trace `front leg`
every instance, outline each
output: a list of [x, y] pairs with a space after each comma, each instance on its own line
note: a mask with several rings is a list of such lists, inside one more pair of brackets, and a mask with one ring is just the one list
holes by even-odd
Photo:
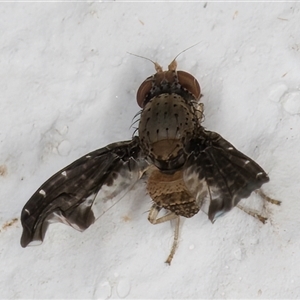
[[171, 250], [169, 255], [166, 261], [165, 262], [170, 265], [176, 250], [178, 242], [179, 234], [180, 217], [174, 213], [170, 212], [163, 216], [158, 218], [157, 217], [161, 209], [162, 208], [155, 204], [154, 203], [150, 210], [148, 217], [149, 222], [152, 224], [158, 224], [176, 219], [176, 222], [174, 234], [174, 238]]

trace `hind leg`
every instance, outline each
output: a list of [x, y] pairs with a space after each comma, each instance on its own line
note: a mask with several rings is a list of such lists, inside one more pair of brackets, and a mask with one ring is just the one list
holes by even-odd
[[160, 207], [155, 204], [151, 207], [148, 217], [149, 222], [152, 224], [158, 224], [169, 221], [176, 220], [173, 242], [170, 253], [166, 261], [165, 262], [170, 265], [175, 253], [178, 243], [179, 233], [180, 217], [174, 213], [170, 212], [165, 215], [161, 217], [157, 218], [160, 210], [161, 210], [161, 207]]
[[[248, 214], [262, 222], [264, 225], [267, 220], [267, 218], [259, 214], [255, 211], [241, 205], [242, 204], [237, 204], [236, 206], [243, 211]], [[260, 189], [254, 191], [264, 200], [275, 205], [280, 205], [281, 203], [281, 201], [276, 200], [269, 197]]]

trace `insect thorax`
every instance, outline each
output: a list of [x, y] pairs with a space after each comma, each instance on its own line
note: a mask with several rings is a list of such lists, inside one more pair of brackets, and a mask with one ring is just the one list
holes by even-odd
[[185, 152], [186, 144], [193, 136], [195, 132], [200, 125], [200, 120], [202, 116], [201, 106], [195, 101], [187, 100], [177, 93], [162, 93], [149, 100], [142, 110], [139, 126], [139, 136], [141, 141], [141, 145], [145, 153], [153, 162], [159, 168], [165, 170], [173, 170], [182, 166], [185, 161]]

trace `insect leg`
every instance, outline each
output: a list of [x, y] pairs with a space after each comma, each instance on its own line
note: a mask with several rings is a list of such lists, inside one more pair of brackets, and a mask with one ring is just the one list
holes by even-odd
[[[257, 213], [253, 211], [248, 208], [246, 208], [239, 204], [237, 204], [237, 207], [245, 212], [250, 215], [256, 218], [261, 221], [264, 225], [267, 220], [267, 218], [262, 216]], [[277, 205], [281, 205], [281, 201], [276, 200], [271, 198], [264, 193], [261, 189], [259, 189], [255, 191], [262, 199], [270, 203]]]
[[157, 217], [161, 209], [162, 208], [155, 204], [151, 207], [148, 217], [149, 222], [154, 225], [173, 220], [175, 219], [176, 221], [173, 242], [170, 253], [166, 261], [165, 262], [170, 265], [175, 253], [178, 243], [179, 233], [180, 217], [174, 213], [170, 212], [163, 216], [158, 218]]
[[267, 218], [262, 216], [262, 215], [259, 214], [250, 209], [243, 206], [239, 204], [237, 204], [236, 207], [237, 207], [246, 213], [262, 222], [264, 225], [267, 220]]
[[174, 219], [178, 217], [179, 216], [172, 212], [170, 212], [165, 215], [161, 217], [157, 218], [158, 214], [162, 208], [155, 204], [154, 203], [150, 210], [148, 217], [149, 222], [154, 225], [166, 222]]
[[276, 205], [281, 205], [281, 201], [276, 200], [269, 197], [260, 189], [259, 189], [255, 191], [260, 197], [268, 202], [269, 202]]
[[170, 265], [175, 253], [178, 244], [179, 232], [180, 218], [178, 215], [175, 221], [176, 221], [174, 234], [174, 238], [171, 250], [169, 255], [166, 261], [164, 262]]

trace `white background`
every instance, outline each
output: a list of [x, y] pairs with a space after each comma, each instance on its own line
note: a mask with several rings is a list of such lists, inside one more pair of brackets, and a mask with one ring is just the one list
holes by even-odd
[[[299, 197], [300, 187], [300, 3], [206, 3], [197, 3], [0, 3], [0, 205], [0, 297], [5, 298], [279, 298], [300, 298], [300, 201]], [[178, 57], [178, 68], [191, 73], [198, 79], [202, 88], [206, 128], [217, 132], [260, 164], [268, 173], [271, 179], [262, 189], [270, 196], [283, 202], [280, 207], [269, 204], [261, 205], [259, 210], [270, 219], [265, 225], [236, 208], [212, 225], [203, 211], [183, 223], [179, 246], [171, 266], [164, 264], [172, 243], [173, 230], [169, 223], [153, 226], [147, 221], [147, 213], [152, 201], [141, 186], [137, 186], [83, 234], [61, 224], [51, 226], [42, 245], [23, 249], [19, 243], [22, 230], [19, 217], [22, 207], [39, 186], [54, 173], [82, 155], [112, 142], [130, 139], [133, 131], [130, 127], [133, 116], [139, 111], [135, 98], [136, 91], [143, 80], [154, 73], [154, 66], [148, 61], [127, 54], [131, 52], [153, 59], [166, 67], [179, 52], [198, 42], [196, 46]], [[255, 194], [244, 202], [250, 207], [259, 205], [260, 200]]]

